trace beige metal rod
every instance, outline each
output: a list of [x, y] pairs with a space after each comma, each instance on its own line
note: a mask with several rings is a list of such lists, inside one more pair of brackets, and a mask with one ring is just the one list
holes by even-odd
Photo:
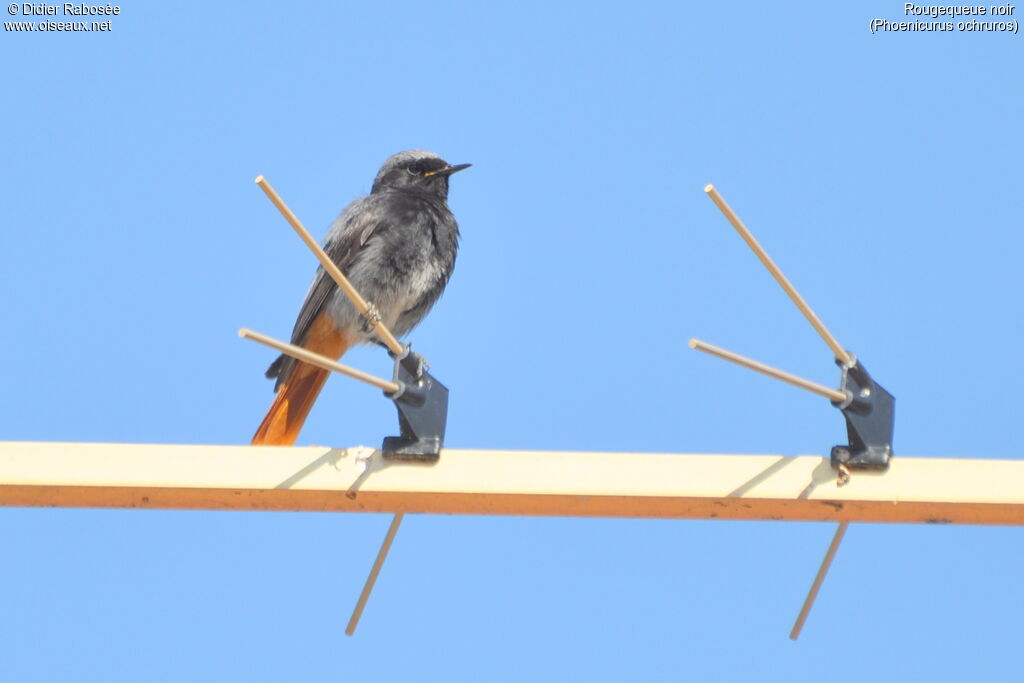
[[821, 586], [849, 525], [848, 521], [844, 521], [839, 524], [831, 543], [816, 576], [790, 634], [790, 638], [795, 641], [798, 637], [813, 605]]
[[398, 512], [394, 516], [362, 591], [345, 630], [346, 635], [353, 636], [367, 601], [392, 544], [394, 538], [404, 516], [403, 512]]
[[845, 393], [764, 364], [754, 360], [715, 346], [694, 338], [689, 341], [690, 348], [695, 349], [734, 363], [820, 395], [832, 401], [845, 401], [847, 397]]
[[849, 363], [851, 358], [847, 351], [843, 348], [801, 296], [760, 244], [736, 214], [721, 196], [712, 184], [707, 184], [705, 191], [776, 280], [833, 352], [836, 358], [845, 363]]
[[323, 250], [263, 176], [259, 175], [254, 180], [289, 223], [307, 246], [315, 255], [325, 270], [334, 280], [374, 331], [395, 355], [403, 355], [404, 347], [392, 334], [369, 303], [357, 291], [338, 267]]
[[273, 348], [293, 358], [326, 370], [333, 371], [372, 385], [389, 393], [395, 393], [401, 388], [397, 383], [379, 378], [351, 367], [338, 363], [324, 356], [309, 351], [301, 347], [286, 343], [242, 327], [239, 331], [239, 336]]

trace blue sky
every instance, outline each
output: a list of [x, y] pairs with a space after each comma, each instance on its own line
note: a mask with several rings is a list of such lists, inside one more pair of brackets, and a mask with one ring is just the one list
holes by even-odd
[[[251, 180], [262, 172], [318, 237], [346, 203], [366, 192], [381, 161], [398, 150], [422, 147], [475, 167], [453, 179], [450, 201], [464, 234], [456, 271], [445, 296], [412, 340], [452, 391], [448, 446], [466, 448], [824, 455], [846, 435], [841, 418], [824, 400], [688, 350], [693, 335], [830, 385], [837, 381], [830, 354], [701, 190], [713, 181], [843, 344], [897, 397], [896, 453], [901, 456], [1019, 458], [1021, 298], [1022, 45], [1020, 36], [989, 33], [869, 33], [871, 18], [902, 20], [903, 3], [327, 3], [126, 3], [108, 33], [12, 33], [0, 35], [4, 93], [1, 123], [0, 335], [7, 358], [0, 440], [240, 444], [247, 442], [273, 396], [262, 373], [274, 354], [235, 336], [239, 326], [287, 337], [315, 265]], [[8, 680], [592, 680], [941, 680], [1017, 680], [1024, 534], [1017, 528], [854, 525], [799, 642], [785, 637], [834, 528], [826, 524], [416, 516], [407, 518], [354, 640], [341, 632], [389, 518], [383, 515], [4, 509], [0, 654]], [[314, 410], [299, 443], [371, 446], [394, 430], [393, 408], [372, 389], [333, 377]], [[356, 367], [387, 375], [387, 356], [364, 348], [346, 357]]]

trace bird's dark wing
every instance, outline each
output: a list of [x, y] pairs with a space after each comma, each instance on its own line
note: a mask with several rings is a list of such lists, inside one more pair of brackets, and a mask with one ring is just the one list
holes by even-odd
[[[338, 219], [343, 226], [340, 232], [329, 236], [323, 247], [324, 251], [343, 272], [351, 265], [371, 235], [381, 227], [380, 212], [371, 210], [355, 210], [360, 203], [369, 203], [369, 197], [352, 204]], [[321, 265], [317, 271], [301, 309], [292, 332], [291, 343], [301, 347], [313, 322], [322, 311], [328, 299], [338, 286]], [[294, 358], [281, 354], [266, 371], [267, 378], [277, 378], [275, 389], [287, 380], [296, 362]]]

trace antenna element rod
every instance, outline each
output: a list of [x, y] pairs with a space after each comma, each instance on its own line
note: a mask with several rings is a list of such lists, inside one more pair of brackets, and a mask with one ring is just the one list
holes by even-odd
[[814, 603], [818, 593], [849, 524], [846, 520], [839, 524], [837, 529], [803, 605], [790, 634], [790, 639], [796, 641]]
[[734, 363], [822, 396], [836, 402], [844, 402], [847, 398], [846, 393], [825, 386], [778, 369], [694, 338], [689, 341], [690, 348], [695, 349]]
[[336, 362], [325, 356], [320, 355], [298, 346], [286, 343], [242, 327], [238, 332], [239, 336], [275, 349], [295, 359], [326, 370], [336, 372], [366, 383], [392, 394], [398, 391], [400, 387], [397, 383], [379, 378], [351, 367]]
[[369, 303], [357, 291], [338, 267], [323, 250], [263, 176], [259, 175], [254, 180], [280, 212], [319, 261], [325, 270], [334, 280], [367, 322], [370, 328], [377, 333], [394, 355], [399, 356], [404, 354], [405, 348], [392, 334]]
[[852, 360], [847, 352], [832, 335], [771, 258], [745, 225], [712, 185], [708, 184], [704, 189], [707, 194], [725, 216], [756, 255], [833, 352], [836, 358], [845, 364], [849, 364]]
[[400, 512], [395, 514], [358, 600], [345, 631], [346, 635], [353, 636], [364, 608], [392, 544], [394, 538], [405, 514]]

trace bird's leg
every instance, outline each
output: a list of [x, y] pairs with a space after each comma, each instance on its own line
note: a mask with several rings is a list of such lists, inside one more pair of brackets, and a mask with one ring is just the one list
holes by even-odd
[[367, 302], [367, 312], [361, 316], [361, 327], [363, 332], [368, 335], [373, 333], [380, 324], [382, 319], [379, 312], [373, 303]]

